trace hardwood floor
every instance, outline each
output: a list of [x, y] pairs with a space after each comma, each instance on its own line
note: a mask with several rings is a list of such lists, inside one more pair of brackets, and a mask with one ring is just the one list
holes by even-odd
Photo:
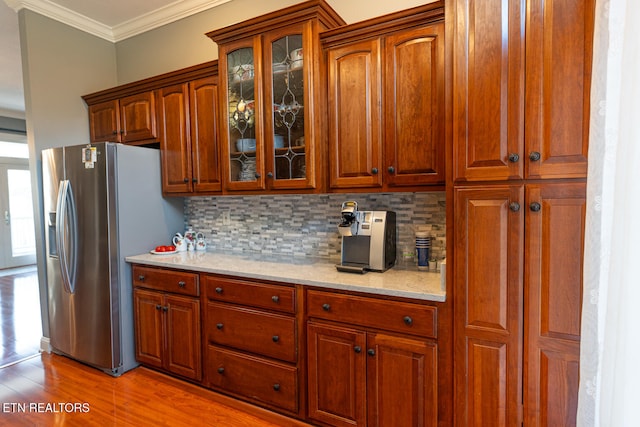
[[0, 367], [20, 360], [38, 354], [42, 334], [37, 272], [35, 269], [21, 269], [17, 270], [0, 270]]
[[258, 408], [250, 414], [246, 410], [248, 406], [208, 390], [140, 366], [116, 378], [62, 356], [44, 353], [37, 357], [0, 369], [0, 426], [166, 426], [177, 427], [186, 426], [245, 427], [306, 426], [307, 424], [297, 422]]

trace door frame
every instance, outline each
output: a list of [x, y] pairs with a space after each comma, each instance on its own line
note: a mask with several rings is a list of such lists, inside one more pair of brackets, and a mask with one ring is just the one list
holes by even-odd
[[[5, 226], [5, 220], [4, 215], [5, 211], [10, 211], [8, 188], [8, 176], [7, 171], [11, 169], [19, 169], [29, 171], [29, 159], [0, 157], [0, 190], [0, 210], [2, 225], [0, 228], [0, 244], [2, 247], [2, 251], [0, 251], [0, 269], [10, 268], [34, 264], [36, 263], [36, 250], [33, 254], [15, 257], [11, 256], [11, 234], [10, 227]], [[30, 190], [33, 192], [33, 188]]]

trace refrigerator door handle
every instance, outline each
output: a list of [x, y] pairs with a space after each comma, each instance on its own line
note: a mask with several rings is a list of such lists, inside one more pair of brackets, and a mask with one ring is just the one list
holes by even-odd
[[77, 245], [77, 213], [71, 184], [67, 179], [60, 182], [57, 201], [56, 230], [56, 244], [59, 257], [62, 279], [65, 290], [70, 293], [75, 293], [76, 277]]

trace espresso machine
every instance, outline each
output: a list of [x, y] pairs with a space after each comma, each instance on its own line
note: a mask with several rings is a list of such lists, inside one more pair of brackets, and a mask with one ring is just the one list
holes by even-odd
[[341, 263], [335, 266], [340, 271], [362, 273], [373, 271], [383, 272], [395, 265], [396, 255], [396, 214], [392, 211], [359, 211], [355, 201], [347, 201], [342, 204], [341, 219], [338, 230], [342, 238]]

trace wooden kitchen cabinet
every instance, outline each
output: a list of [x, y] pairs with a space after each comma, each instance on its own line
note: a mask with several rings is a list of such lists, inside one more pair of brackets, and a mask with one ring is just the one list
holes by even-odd
[[484, 425], [574, 425], [577, 405], [584, 227], [584, 188], [587, 174], [588, 128], [594, 10], [595, 0], [526, 2], [522, 0], [499, 2], [472, 0], [450, 0], [453, 68], [452, 84], [453, 196], [454, 380], [455, 426]]
[[523, 333], [523, 285], [524, 217], [523, 213], [524, 189], [522, 185], [498, 185], [487, 188], [455, 188], [454, 263], [454, 351], [455, 421], [457, 426], [512, 426], [521, 424]]
[[587, 171], [588, 126], [594, 7], [594, 0], [567, 2], [546, 0], [529, 3], [522, 0], [495, 2], [480, 0], [452, 0], [451, 4], [454, 17], [453, 44], [454, 55], [453, 96], [453, 112], [454, 176], [457, 181], [473, 181], [536, 178], [585, 178]]
[[454, 369], [456, 412], [456, 425], [484, 425], [507, 426], [523, 423], [528, 426], [549, 425], [574, 425], [577, 404], [582, 276], [582, 255], [584, 239], [585, 183], [577, 182], [516, 185], [497, 185], [480, 188], [471, 186], [455, 188], [455, 228], [454, 321], [455, 349]]
[[414, 186], [443, 184], [445, 167], [444, 112], [444, 10], [440, 1], [427, 5], [321, 33], [321, 39], [327, 62], [328, 84], [328, 121], [330, 189], [377, 188], [404, 190]]
[[525, 225], [525, 270], [524, 293], [525, 297], [524, 374], [524, 421], [526, 426], [576, 425], [579, 373], [583, 259], [586, 200], [586, 183], [579, 182], [552, 185], [538, 184], [527, 185], [525, 191], [526, 204]]
[[324, 160], [323, 134], [324, 96], [320, 83], [323, 79], [321, 64], [317, 59], [320, 54], [318, 35], [320, 31], [345, 24], [343, 20], [322, 0], [310, 0], [273, 13], [208, 33], [209, 37], [219, 45], [220, 70], [225, 70], [221, 77], [220, 106], [221, 141], [225, 189], [231, 191], [293, 190], [319, 190], [322, 181]]
[[89, 106], [90, 142], [100, 142], [107, 141], [134, 144], [154, 143], [157, 137], [157, 132], [155, 112], [155, 100], [153, 92], [148, 91], [90, 105]]
[[197, 274], [166, 270], [149, 267], [133, 266], [134, 286], [133, 294], [136, 356], [136, 360], [145, 365], [163, 370], [199, 382], [202, 377], [200, 322], [200, 306]]
[[298, 365], [299, 352], [298, 345], [298, 319], [296, 315], [296, 289], [291, 286], [230, 278], [213, 275], [203, 275], [204, 334], [205, 342], [205, 384], [209, 387], [255, 403], [294, 415], [299, 415], [300, 406], [299, 402], [301, 375]]
[[111, 141], [139, 145], [147, 145], [160, 148], [162, 161], [163, 193], [174, 195], [215, 194], [221, 192], [221, 180], [218, 139], [218, 116], [217, 105], [219, 97], [217, 83], [218, 61], [211, 61], [83, 96], [89, 111], [90, 142]]
[[217, 113], [218, 93], [217, 76], [211, 76], [162, 88], [156, 91], [159, 131], [162, 165], [162, 182], [163, 192], [169, 194], [195, 194], [221, 192], [221, 181], [217, 121]]
[[[438, 398], [437, 341], [425, 337], [435, 337], [435, 307], [406, 303], [399, 303], [372, 298], [341, 295], [323, 291], [308, 290], [307, 294], [308, 320], [307, 326], [308, 416], [314, 420], [331, 426], [376, 425], [411, 426], [434, 426], [438, 424]], [[401, 336], [390, 331], [404, 330]], [[388, 311], [378, 311], [387, 307]]]

